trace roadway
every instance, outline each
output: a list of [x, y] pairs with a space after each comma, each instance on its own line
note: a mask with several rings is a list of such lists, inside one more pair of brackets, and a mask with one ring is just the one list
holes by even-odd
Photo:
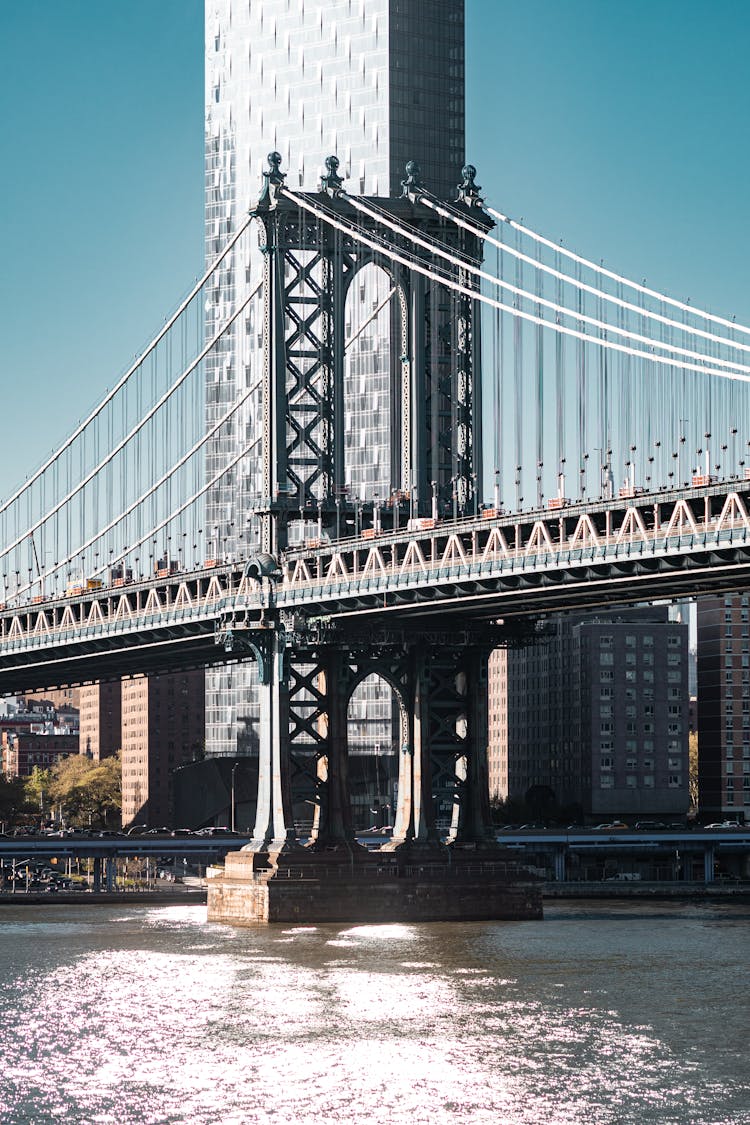
[[0, 838], [0, 862], [24, 859], [34, 860], [54, 857], [68, 859], [105, 858], [155, 858], [163, 856], [202, 859], [218, 859], [250, 842], [251, 835], [222, 835], [216, 836], [127, 835], [104, 837], [77, 835], [69, 837], [27, 836]]

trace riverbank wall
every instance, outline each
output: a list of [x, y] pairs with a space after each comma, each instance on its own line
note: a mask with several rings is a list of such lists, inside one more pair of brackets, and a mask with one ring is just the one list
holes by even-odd
[[547, 882], [542, 887], [542, 900], [577, 899], [614, 899], [627, 900], [637, 899], [750, 901], [750, 885], [691, 883], [685, 882], [609, 881], [597, 882]]
[[206, 888], [176, 888], [172, 890], [161, 889], [149, 891], [104, 891], [100, 892], [82, 891], [62, 891], [51, 893], [32, 891], [0, 894], [0, 911], [3, 906], [43, 905], [48, 906], [87, 905], [175, 905], [188, 903], [195, 905], [206, 904]]

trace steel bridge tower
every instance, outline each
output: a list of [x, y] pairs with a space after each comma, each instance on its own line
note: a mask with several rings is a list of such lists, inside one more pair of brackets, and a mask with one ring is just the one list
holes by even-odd
[[[476, 301], [443, 284], [439, 260], [421, 251], [420, 264], [431, 266], [432, 281], [410, 266], [411, 249], [396, 240], [396, 261], [382, 220], [356, 212], [343, 191], [336, 157], [328, 157], [319, 194], [286, 192], [279, 153], [271, 153], [262, 196], [255, 210], [264, 259], [262, 551], [249, 567], [266, 594], [265, 630], [233, 635], [233, 644], [246, 643], [258, 661], [261, 699], [259, 792], [252, 848], [260, 862], [298, 852], [292, 817], [294, 783], [305, 776], [315, 789], [315, 817], [308, 853], [355, 847], [348, 777], [347, 703], [357, 685], [374, 672], [390, 685], [398, 704], [399, 770], [398, 800], [391, 849], [440, 848], [435, 809], [450, 809], [449, 845], [486, 844], [491, 840], [487, 775], [487, 658], [499, 639], [497, 629], [468, 626], [452, 633], [427, 624], [363, 631], [356, 620], [309, 620], [274, 610], [274, 588], [290, 537], [300, 525], [341, 538], [359, 534], [370, 537], [405, 520], [420, 526], [443, 515], [470, 515], [477, 511], [480, 474], [479, 340]], [[366, 497], [357, 505], [346, 495], [344, 460], [344, 352], [346, 295], [360, 270], [370, 262], [386, 271], [392, 283], [391, 413], [395, 423], [392, 462], [394, 490], [388, 505]], [[386, 220], [392, 217], [474, 265], [482, 260], [482, 239], [442, 219], [421, 202], [425, 191], [417, 165], [409, 162], [401, 198], [364, 200]], [[453, 207], [488, 230], [472, 166], [466, 166]], [[459, 268], [454, 275], [464, 286], [473, 284], [472, 275]]]

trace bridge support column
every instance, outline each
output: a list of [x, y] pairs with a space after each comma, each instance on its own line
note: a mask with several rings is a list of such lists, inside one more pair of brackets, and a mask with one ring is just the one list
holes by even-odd
[[101, 857], [96, 856], [93, 861], [93, 892], [98, 893], [101, 891], [102, 861]]
[[113, 892], [116, 888], [116, 862], [114, 857], [107, 857], [105, 861], [105, 884], [107, 892]]
[[488, 730], [488, 651], [477, 647], [466, 650], [463, 664], [466, 698], [463, 767], [464, 776], [463, 785], [457, 790], [459, 799], [453, 807], [458, 810], [455, 835], [451, 834], [456, 843], [486, 844], [495, 842], [495, 831], [491, 821], [487, 756]]
[[311, 840], [311, 850], [315, 851], [341, 846], [351, 849], [354, 845], [354, 835], [349, 788], [347, 732], [347, 718], [349, 673], [348, 662], [343, 652], [336, 648], [323, 650], [319, 677], [321, 690], [325, 698], [325, 713], [321, 720], [325, 727], [325, 753], [318, 758], [318, 802]]
[[709, 843], [704, 846], [704, 881], [707, 883], [714, 883], [714, 877], [715, 853], [714, 845]]
[[430, 848], [437, 849], [440, 843], [435, 817], [435, 804], [432, 793], [432, 768], [430, 758], [430, 654], [428, 646], [414, 646], [406, 655], [408, 669], [404, 678], [405, 691], [400, 699], [398, 796], [392, 839], [380, 850], [387, 851], [398, 851], [408, 847]]
[[294, 843], [295, 835], [293, 826], [289, 769], [289, 704], [286, 662], [285, 638], [283, 632], [274, 630], [261, 642], [254, 643], [259, 669], [260, 728], [257, 809], [252, 841], [244, 850], [261, 853], [271, 852], [278, 853], [285, 845]]
[[560, 847], [554, 852], [554, 868], [555, 880], [558, 882], [566, 882], [566, 848]]

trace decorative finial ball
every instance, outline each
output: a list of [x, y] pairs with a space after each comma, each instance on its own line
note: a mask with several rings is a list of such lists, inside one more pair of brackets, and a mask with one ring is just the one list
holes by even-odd
[[339, 167], [340, 163], [338, 157], [334, 155], [329, 155], [325, 160], [325, 164], [328, 171], [332, 173], [336, 173]]
[[477, 174], [477, 170], [475, 166], [471, 164], [466, 164], [462, 170], [462, 175], [465, 180], [473, 180]]
[[420, 168], [417, 162], [413, 160], [409, 160], [406, 165], [406, 172], [407, 176], [412, 177], [418, 177], [420, 173]]
[[282, 158], [281, 154], [276, 151], [274, 151], [268, 154], [268, 161], [269, 165], [273, 168], [278, 168], [282, 162]]

